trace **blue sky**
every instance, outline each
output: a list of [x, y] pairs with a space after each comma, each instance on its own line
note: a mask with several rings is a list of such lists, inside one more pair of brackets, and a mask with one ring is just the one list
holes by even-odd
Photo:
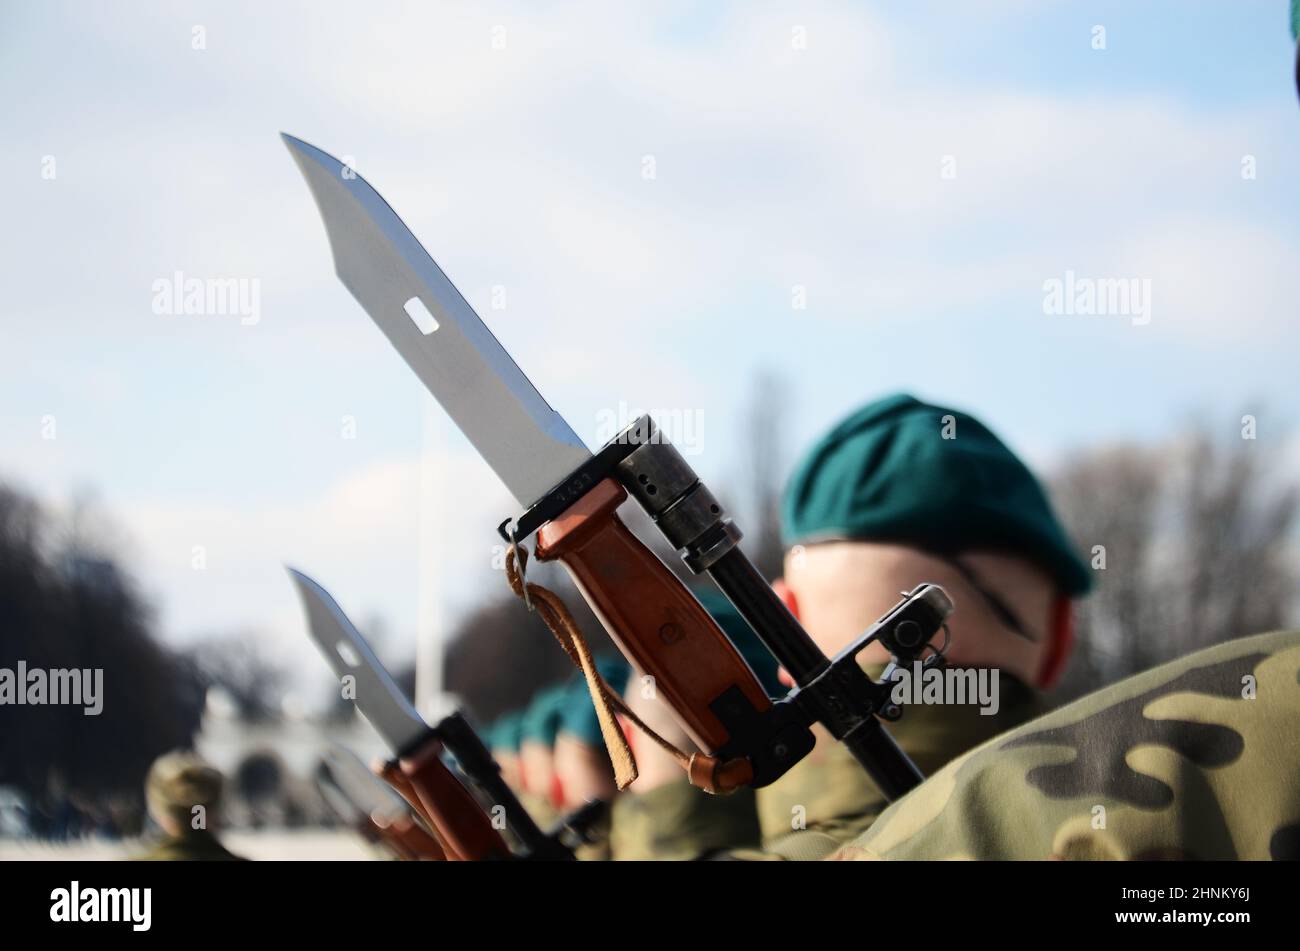
[[[698, 423], [697, 468], [717, 484], [738, 473], [737, 426], [757, 368], [777, 367], [791, 390], [790, 439], [798, 447], [864, 399], [902, 388], [975, 411], [1043, 467], [1074, 449], [1125, 439], [1161, 440], [1192, 415], [1233, 427], [1241, 407], [1262, 407], [1261, 440], [1291, 440], [1287, 411], [1300, 403], [1292, 325], [1300, 297], [1300, 130], [1284, 1], [1228, 3], [744, 4], [517, 4], [263, 3], [7, 4], [0, 13], [0, 75], [6, 96], [0, 187], [4, 207], [0, 472], [59, 508], [88, 491], [118, 521], [166, 636], [181, 643], [207, 632], [255, 629], [285, 658], [302, 653], [301, 622], [282, 561], [314, 573], [354, 615], [387, 615], [398, 653], [415, 638], [422, 583], [449, 622], [489, 583], [494, 524], [514, 506], [451, 426], [435, 421], [428, 452], [442, 504], [420, 505], [423, 400], [414, 378], [334, 277], [316, 208], [276, 133], [283, 129], [345, 157], [391, 202], [551, 401], [590, 444], [619, 405], [683, 412]], [[1150, 280], [1152, 321], [1043, 314], [1043, 281], [1076, 275]], [[258, 282], [260, 316], [155, 314], [152, 284], [175, 274]], [[437, 526], [438, 584], [433, 588], [418, 559], [421, 520]], [[793, 287], [805, 288], [807, 309], [792, 309]], [[206, 569], [192, 568], [194, 545], [206, 550]], [[492, 309], [493, 287], [505, 288], [505, 309]]]

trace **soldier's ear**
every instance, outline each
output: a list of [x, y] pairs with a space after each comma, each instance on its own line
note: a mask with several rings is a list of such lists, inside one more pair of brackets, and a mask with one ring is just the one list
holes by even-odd
[[[782, 577], [778, 577], [772, 583], [773, 590], [794, 617], [799, 620], [798, 602], [794, 593]], [[778, 681], [784, 685], [791, 688], [795, 687], [796, 683], [783, 667], [778, 669]]]
[[795, 618], [799, 619], [799, 614], [797, 598], [782, 577], [779, 577], [772, 582], [773, 589], [786, 607]]
[[1053, 602], [1051, 610], [1048, 639], [1044, 652], [1036, 685], [1042, 689], [1049, 689], [1057, 683], [1064, 670], [1074, 646], [1075, 632], [1073, 606], [1069, 597], [1063, 594], [1058, 594]]

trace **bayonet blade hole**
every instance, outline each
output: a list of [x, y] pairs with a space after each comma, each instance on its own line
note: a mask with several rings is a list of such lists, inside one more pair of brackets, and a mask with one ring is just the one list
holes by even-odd
[[406, 313], [422, 334], [427, 335], [431, 334], [439, 329], [439, 323], [430, 312], [421, 299], [417, 296], [408, 300], [403, 306]]
[[342, 660], [350, 667], [357, 667], [361, 665], [361, 660], [350, 643], [341, 640], [336, 646], [336, 651]]

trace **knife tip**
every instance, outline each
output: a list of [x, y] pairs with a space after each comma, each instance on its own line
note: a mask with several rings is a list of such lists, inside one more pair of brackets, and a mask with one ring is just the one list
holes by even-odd
[[308, 584], [315, 585], [315, 583], [307, 574], [290, 565], [286, 564], [283, 566], [293, 580], [299, 584]]
[[319, 149], [307, 142], [289, 133], [282, 131], [278, 134], [280, 134], [281, 139], [292, 154], [296, 156], [311, 157], [317, 154], [325, 154]]

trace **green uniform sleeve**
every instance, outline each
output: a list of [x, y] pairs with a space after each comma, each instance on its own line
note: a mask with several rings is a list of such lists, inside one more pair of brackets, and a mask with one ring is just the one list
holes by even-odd
[[745, 788], [725, 796], [711, 795], [683, 781], [666, 785], [642, 794], [625, 793], [615, 798], [612, 805], [610, 852], [614, 860], [693, 860], [716, 857], [722, 851], [735, 848], [756, 848], [759, 842], [759, 830], [753, 790]]
[[[811, 754], [774, 783], [756, 792], [764, 849], [793, 860], [820, 859], [869, 828], [889, 804], [849, 751], [818, 728], [818, 744]], [[984, 715], [976, 705], [919, 705], [905, 707], [902, 719], [887, 727], [899, 745], [928, 777], [957, 757], [989, 739], [1028, 721], [1046, 709], [1036, 692], [1009, 675], [999, 672], [999, 706], [995, 713]]]
[[[725, 797], [711, 796], [682, 782], [641, 795], [622, 795], [613, 802], [612, 853], [616, 859], [670, 859], [725, 858], [741, 860], [821, 860], [868, 828], [889, 804], [849, 752], [818, 728], [819, 740], [813, 752], [773, 784], [757, 791], [746, 789]], [[974, 746], [1033, 718], [1044, 709], [1038, 694], [1008, 675], [1002, 675], [998, 712], [985, 716], [974, 706], [919, 706], [907, 708], [901, 721], [890, 726], [891, 733], [925, 773], [933, 772]]]
[[1300, 632], [1278, 632], [1227, 642], [1130, 678], [1081, 699], [987, 743], [950, 764], [882, 814], [873, 826], [832, 857], [842, 859], [1122, 859], [1189, 858], [1208, 860], [1300, 858], [1300, 681]]

